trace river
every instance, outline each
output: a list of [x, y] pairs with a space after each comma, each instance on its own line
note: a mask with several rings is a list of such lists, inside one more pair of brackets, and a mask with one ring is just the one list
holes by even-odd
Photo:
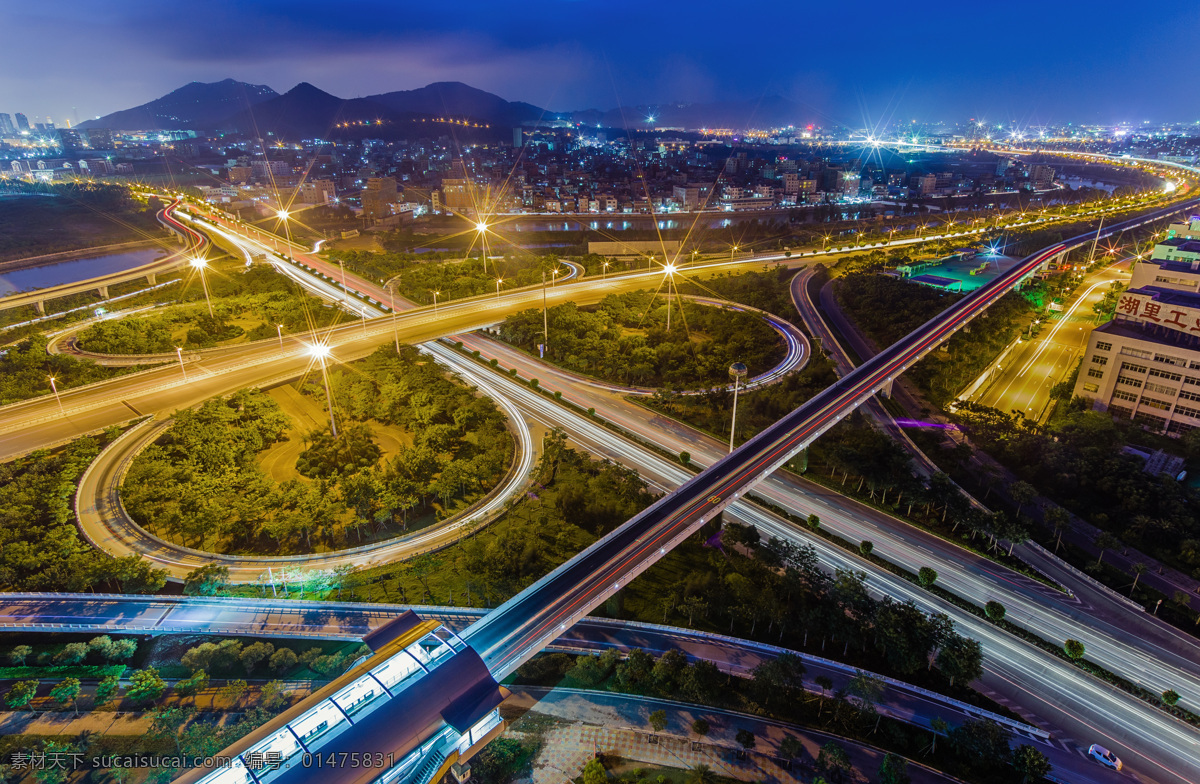
[[76, 282], [127, 270], [150, 263], [160, 258], [166, 251], [158, 247], [94, 257], [56, 262], [40, 266], [0, 273], [0, 296]]

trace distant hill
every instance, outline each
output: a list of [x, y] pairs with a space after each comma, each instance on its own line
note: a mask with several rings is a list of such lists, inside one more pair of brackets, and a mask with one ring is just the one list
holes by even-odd
[[278, 96], [274, 90], [264, 85], [254, 85], [229, 79], [212, 83], [192, 82], [164, 96], [137, 107], [117, 112], [79, 124], [83, 128], [108, 128], [126, 130], [193, 129], [213, 127], [230, 116]]
[[392, 92], [369, 96], [365, 100], [376, 102], [397, 113], [435, 116], [470, 117], [493, 125], [510, 126], [520, 125], [524, 122], [551, 118], [557, 116], [538, 107], [522, 102], [510, 102], [493, 94], [459, 82], [437, 82], [418, 89]]
[[400, 114], [371, 99], [341, 99], [304, 81], [285, 93], [224, 119], [217, 127], [253, 136], [265, 136], [268, 132], [282, 138], [327, 138], [337, 123], [350, 120], [401, 119]]

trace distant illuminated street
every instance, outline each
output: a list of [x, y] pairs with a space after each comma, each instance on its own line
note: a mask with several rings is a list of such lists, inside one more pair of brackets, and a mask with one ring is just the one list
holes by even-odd
[[979, 386], [967, 399], [1008, 413], [1016, 411], [1035, 421], [1043, 421], [1048, 414], [1049, 394], [1053, 386], [1064, 379], [1081, 357], [1096, 318], [1093, 306], [1100, 302], [1113, 283], [1126, 283], [1129, 277], [1129, 259], [1124, 259], [1087, 275], [1073, 295], [1062, 303], [1063, 310], [1044, 321], [1038, 334], [1030, 340], [1020, 340], [988, 367]]

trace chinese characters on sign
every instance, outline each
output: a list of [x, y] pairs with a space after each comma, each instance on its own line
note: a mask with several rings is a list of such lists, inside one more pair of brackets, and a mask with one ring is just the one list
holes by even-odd
[[1136, 320], [1156, 324], [1186, 333], [1200, 333], [1200, 309], [1156, 302], [1150, 296], [1136, 293], [1125, 293], [1120, 299], [1117, 306], [1117, 314]]

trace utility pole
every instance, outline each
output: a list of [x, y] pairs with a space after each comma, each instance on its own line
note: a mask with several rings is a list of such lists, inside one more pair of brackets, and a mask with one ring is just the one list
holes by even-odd
[[543, 287], [543, 309], [544, 331], [544, 339], [541, 353], [541, 357], [544, 358], [545, 352], [548, 347], [548, 314], [547, 297], [545, 271], [541, 272]]

